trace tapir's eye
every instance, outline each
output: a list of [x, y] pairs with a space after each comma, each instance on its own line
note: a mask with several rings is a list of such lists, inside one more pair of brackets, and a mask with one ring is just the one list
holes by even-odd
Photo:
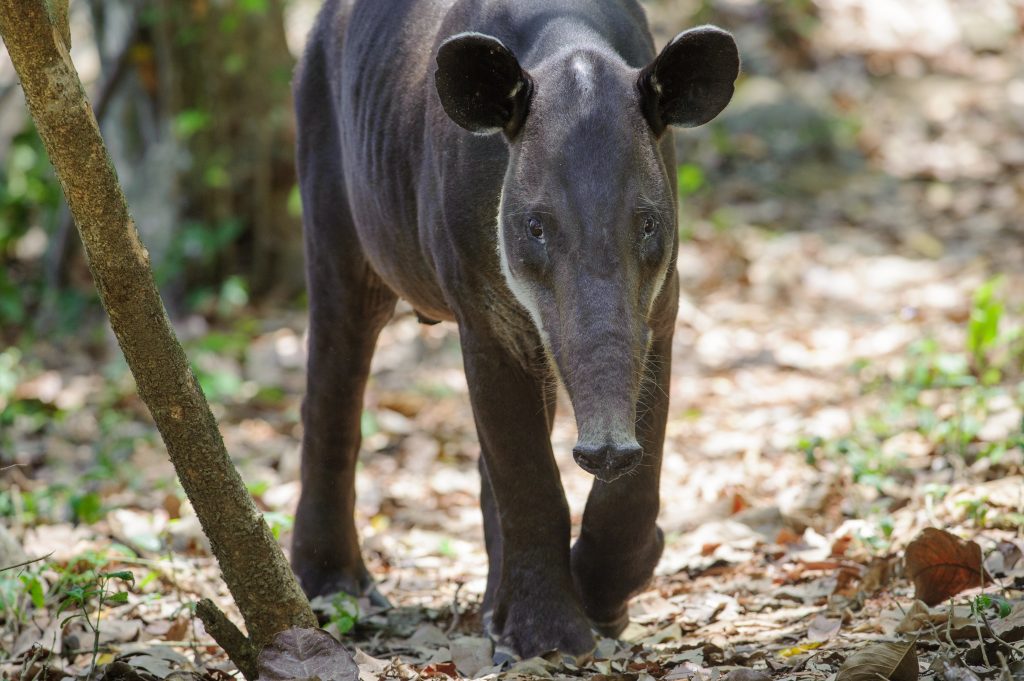
[[535, 218], [529, 218], [527, 222], [527, 230], [530, 236], [539, 240], [543, 240], [544, 236], [544, 230], [543, 226], [539, 220]]
[[648, 215], [644, 220], [643, 225], [643, 234], [644, 238], [652, 236], [655, 232], [657, 228], [657, 222], [655, 218]]

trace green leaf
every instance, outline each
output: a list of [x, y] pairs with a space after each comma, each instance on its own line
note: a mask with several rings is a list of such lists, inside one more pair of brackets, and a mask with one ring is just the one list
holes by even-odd
[[173, 125], [175, 133], [180, 140], [187, 140], [207, 128], [211, 119], [210, 113], [197, 109], [191, 109], [180, 112], [175, 118]]
[[61, 621], [61, 628], [65, 627], [68, 623], [83, 616], [81, 613], [75, 613]]
[[74, 516], [78, 521], [88, 524], [93, 524], [102, 519], [105, 514], [101, 497], [97, 493], [91, 492], [73, 496], [69, 502]]
[[45, 606], [45, 597], [40, 580], [34, 575], [21, 575], [20, 579], [24, 586], [32, 602], [33, 606], [37, 609], [43, 609]]
[[300, 218], [302, 215], [302, 204], [301, 193], [298, 185], [294, 184], [289, 193], [287, 201], [287, 210], [289, 215], [293, 217]]
[[108, 572], [104, 572], [99, 576], [109, 579], [117, 579], [125, 582], [134, 583], [135, 580], [134, 575], [131, 571], [123, 570], [124, 571]]
[[704, 184], [704, 175], [702, 170], [699, 166], [692, 164], [683, 164], [678, 167], [677, 172], [677, 184], [680, 197], [686, 197], [691, 195], [698, 191]]
[[240, 0], [240, 5], [244, 11], [251, 13], [264, 14], [268, 8], [268, 0]]
[[360, 614], [358, 601], [353, 597], [344, 593], [338, 593], [331, 602], [334, 612], [330, 619], [336, 626], [340, 634], [345, 634], [352, 630], [358, 622]]
[[984, 370], [990, 366], [990, 353], [999, 341], [999, 330], [1004, 311], [1004, 304], [995, 296], [1005, 278], [1000, 275], [985, 282], [975, 291], [967, 334], [967, 346], [978, 368]]

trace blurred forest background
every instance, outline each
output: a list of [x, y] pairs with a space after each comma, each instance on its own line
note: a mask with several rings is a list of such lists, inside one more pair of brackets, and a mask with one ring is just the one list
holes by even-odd
[[[839, 662], [811, 654], [892, 632], [893, 595], [907, 596], [907, 585], [882, 580], [869, 592], [849, 592], [850, 578], [899, 553], [921, 527], [937, 525], [984, 538], [985, 555], [1015, 538], [1024, 518], [1021, 471], [1024, 466], [1024, 1], [1014, 0], [649, 0], [644, 3], [659, 47], [684, 28], [707, 21], [734, 31], [744, 63], [733, 103], [708, 127], [678, 132], [682, 302], [677, 330], [662, 517], [669, 543], [656, 585], [638, 601], [631, 659], [654, 660], [664, 677], [698, 636], [722, 645], [684, 663], [711, 666], [745, 650], [793, 651], [809, 639], [818, 643], [776, 660], [790, 671], [824, 679]], [[250, 489], [286, 547], [296, 495], [305, 322], [299, 201], [293, 159], [290, 78], [318, 4], [315, 0], [72, 0], [73, 59], [84, 79], [169, 309]], [[52, 607], [86, 576], [127, 564], [143, 582], [109, 617], [108, 650], [131, 641], [194, 642], [204, 636], [182, 612], [202, 594], [224, 599], [202, 539], [102, 316], [61, 192], [30, 121], [10, 62], [0, 53], [0, 526], [17, 544], [0, 551], [0, 566], [55, 551], [49, 562], [15, 578], [0, 572], [0, 647], [14, 661], [56, 625]], [[482, 590], [484, 561], [477, 504], [476, 447], [454, 328], [420, 326], [402, 305], [381, 338], [367, 400], [357, 513], [371, 569], [396, 603], [425, 610], [374, 639], [374, 613], [361, 612], [361, 646], [377, 656], [401, 655], [407, 664], [445, 664], [436, 647], [473, 630], [473, 604]], [[571, 461], [573, 423], [564, 399], [553, 437], [576, 522], [590, 481]], [[332, 605], [337, 631], [349, 631], [357, 618]], [[452, 599], [467, 603], [466, 616], [450, 621]], [[71, 655], [67, 669], [88, 667], [88, 659]], [[388, 642], [418, 632], [416, 645]], [[816, 615], [841, 624], [807, 626]]]
[[[646, 3], [660, 45], [681, 27], [712, 20], [736, 32], [743, 51], [744, 74], [729, 112], [706, 130], [681, 134], [680, 187], [686, 198], [683, 233], [690, 236], [706, 219], [722, 228], [748, 223], [774, 231], [818, 231], [852, 223], [889, 234], [893, 244], [932, 258], [950, 248], [1009, 253], [1002, 237], [1016, 234], [1021, 185], [1014, 172], [1024, 160], [1020, 126], [1024, 91], [1016, 61], [1021, 9], [1013, 0], [915, 0], [903, 3], [862, 0], [682, 0]], [[73, 4], [73, 56], [87, 86], [163, 289], [178, 317], [196, 312], [208, 316], [248, 302], [295, 303], [302, 290], [300, 214], [292, 154], [291, 73], [319, 2], [302, 0], [76, 0]], [[27, 115], [11, 64], [4, 58], [0, 64], [0, 326], [8, 344], [24, 332], [80, 331], [82, 322], [95, 322], [95, 299], [66, 208]]]

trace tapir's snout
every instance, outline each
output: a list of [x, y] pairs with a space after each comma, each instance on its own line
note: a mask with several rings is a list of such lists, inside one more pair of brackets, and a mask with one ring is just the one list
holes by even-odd
[[577, 443], [573, 450], [574, 459], [582, 468], [604, 482], [610, 482], [632, 471], [640, 462], [643, 456], [643, 449], [634, 441], [621, 444], [608, 443], [600, 444], [593, 444]]

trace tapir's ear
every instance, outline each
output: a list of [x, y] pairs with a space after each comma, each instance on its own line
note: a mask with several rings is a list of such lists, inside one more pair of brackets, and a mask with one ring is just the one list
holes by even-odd
[[740, 66], [738, 50], [732, 35], [719, 28], [707, 25], [679, 33], [662, 51], [655, 60], [641, 71], [638, 84], [641, 93], [643, 112], [656, 134], [661, 134], [668, 125], [694, 127], [708, 122], [724, 109], [732, 97]]
[[512, 52], [497, 38], [477, 33], [462, 33], [450, 37], [441, 44], [436, 59], [435, 85], [445, 112], [458, 125], [474, 133], [490, 133], [502, 131], [510, 138], [515, 137], [525, 120], [533, 87], [530, 77], [521, 67]]

